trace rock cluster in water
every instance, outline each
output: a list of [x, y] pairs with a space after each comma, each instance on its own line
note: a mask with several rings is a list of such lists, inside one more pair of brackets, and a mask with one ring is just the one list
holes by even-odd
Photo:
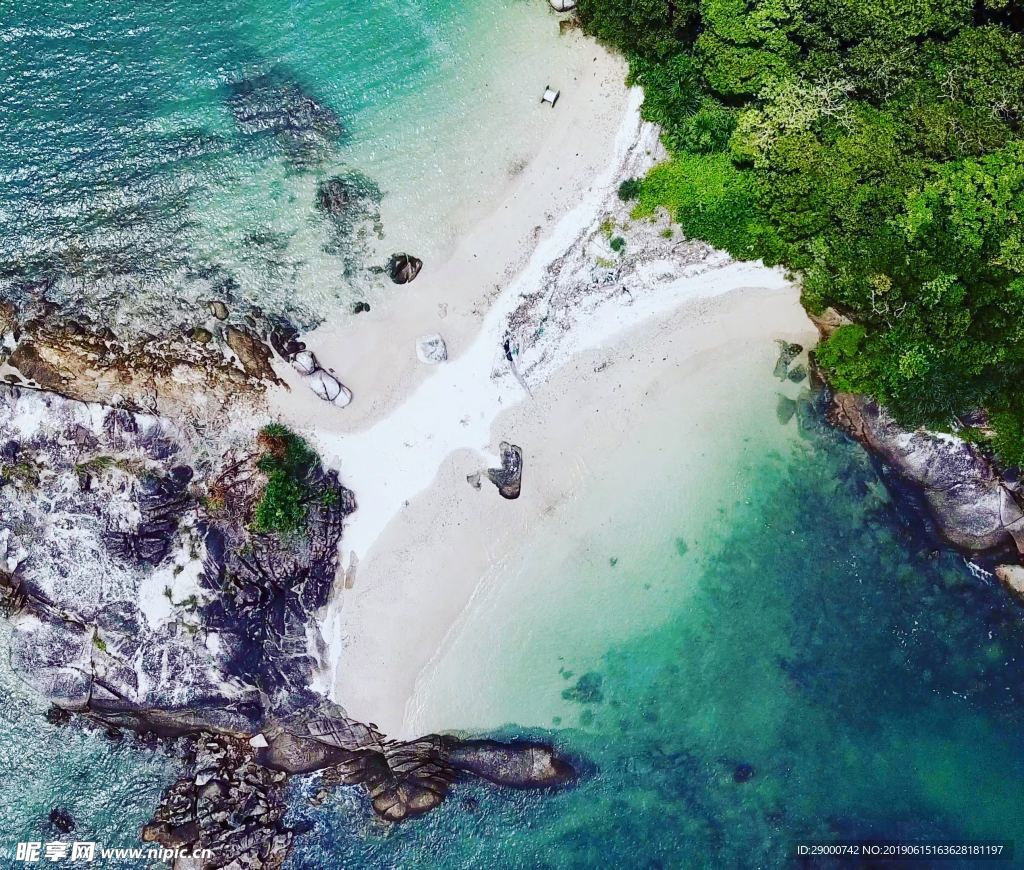
[[864, 444], [920, 494], [940, 534], [954, 546], [970, 551], [988, 551], [1009, 546], [1024, 554], [1024, 497], [1018, 482], [1004, 477], [991, 459], [973, 445], [954, 435], [919, 430], [909, 431], [903, 428], [877, 403], [865, 397], [836, 392], [831, 399], [830, 420]]

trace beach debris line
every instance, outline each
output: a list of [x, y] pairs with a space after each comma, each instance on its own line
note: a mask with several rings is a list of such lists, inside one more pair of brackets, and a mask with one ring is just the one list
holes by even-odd
[[414, 280], [422, 269], [423, 261], [406, 253], [396, 253], [391, 256], [387, 267], [387, 271], [392, 281], [398, 285], [409, 283]]
[[438, 364], [446, 361], [448, 357], [446, 343], [440, 334], [435, 333], [422, 336], [417, 339], [416, 346], [417, 357], [423, 364]]
[[547, 84], [541, 100], [542, 103], [549, 103], [553, 109], [560, 95], [560, 91], [552, 88]]

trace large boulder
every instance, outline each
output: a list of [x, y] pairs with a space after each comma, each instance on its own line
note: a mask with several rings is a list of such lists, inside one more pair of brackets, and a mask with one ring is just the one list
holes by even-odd
[[501, 441], [500, 448], [502, 467], [487, 469], [486, 473], [489, 480], [498, 488], [499, 492], [504, 498], [512, 500], [519, 497], [521, 490], [523, 463], [521, 448], [508, 442]]
[[455, 768], [485, 779], [496, 784], [519, 788], [531, 788], [562, 785], [572, 780], [575, 775], [573, 768], [557, 756], [551, 747], [532, 742], [504, 743], [492, 740], [468, 740], [452, 742], [447, 761]]
[[1024, 553], [1024, 514], [1016, 493], [1007, 486], [993, 462], [973, 445], [953, 435], [920, 429], [909, 431], [903, 428], [877, 403], [867, 397], [837, 392], [832, 398], [829, 414], [831, 422], [845, 430], [876, 454], [903, 479], [919, 491], [941, 535], [954, 546], [970, 551], [985, 551], [1011, 545]]
[[414, 280], [422, 269], [422, 260], [405, 253], [398, 253], [391, 256], [387, 267], [387, 271], [392, 281], [396, 284], [405, 284]]

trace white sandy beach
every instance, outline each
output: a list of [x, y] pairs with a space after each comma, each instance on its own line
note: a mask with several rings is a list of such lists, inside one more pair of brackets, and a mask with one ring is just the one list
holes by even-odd
[[[394, 737], [408, 737], [417, 725], [408, 711], [417, 680], [471, 604], [482, 581], [517, 554], [547, 516], [572, 501], [601, 455], [629, 436], [632, 419], [667, 395], [682, 394], [699, 403], [702, 391], [730, 389], [715, 378], [715, 363], [737, 346], [780, 338], [808, 342], [814, 336], [793, 287], [779, 271], [756, 264], [736, 263], [701, 244], [661, 236], [668, 220], [632, 222], [615, 192], [621, 178], [642, 174], [660, 155], [656, 129], [639, 121], [640, 93], [623, 88], [624, 65], [589, 44], [573, 92], [562, 93], [547, 138], [492, 213], [471, 227], [445, 264], [426, 264], [420, 277], [367, 315], [327, 325], [305, 338], [323, 366], [334, 371], [356, 396], [352, 406], [340, 410], [319, 402], [293, 371], [281, 371], [293, 389], [272, 396], [277, 415], [311, 438], [360, 503], [342, 538], [343, 567], [358, 561], [351, 589], [339, 580], [321, 626], [331, 653], [321, 672], [321, 686], [354, 717], [376, 723]], [[465, 477], [495, 462], [502, 439], [523, 447], [524, 491], [517, 501], [504, 501], [487, 481], [476, 491]], [[416, 336], [440, 332], [448, 344], [449, 362], [428, 367], [415, 359]], [[614, 263], [601, 222], [611, 216], [628, 242], [627, 253]], [[510, 338], [532, 399], [511, 374], [501, 347]], [[456, 729], [462, 722], [437, 723], [433, 727]]]

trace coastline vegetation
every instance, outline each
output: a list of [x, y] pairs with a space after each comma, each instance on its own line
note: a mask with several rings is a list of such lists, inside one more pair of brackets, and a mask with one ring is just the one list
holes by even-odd
[[302, 438], [283, 425], [271, 424], [261, 429], [258, 441], [262, 453], [256, 465], [267, 477], [267, 482], [261, 497], [256, 506], [251, 528], [254, 532], [262, 534], [275, 533], [288, 535], [295, 534], [303, 528], [308, 514], [308, 506], [314, 495], [310, 484], [311, 472], [319, 462], [316, 454]]
[[948, 428], [953, 417], [985, 408], [992, 436], [984, 438], [1007, 464], [1024, 464], [1024, 400], [1017, 389], [1024, 372], [1024, 10], [1020, 0], [834, 0], [580, 0], [577, 8], [586, 30], [629, 56], [631, 81], [645, 87], [644, 117], [660, 124], [671, 158], [643, 179], [621, 185], [620, 197], [635, 201], [638, 218], [665, 206], [686, 232], [740, 257], [784, 265], [802, 276], [804, 306], [813, 314], [831, 306], [852, 320], [819, 345], [818, 358], [835, 388], [873, 395], [906, 424]]

